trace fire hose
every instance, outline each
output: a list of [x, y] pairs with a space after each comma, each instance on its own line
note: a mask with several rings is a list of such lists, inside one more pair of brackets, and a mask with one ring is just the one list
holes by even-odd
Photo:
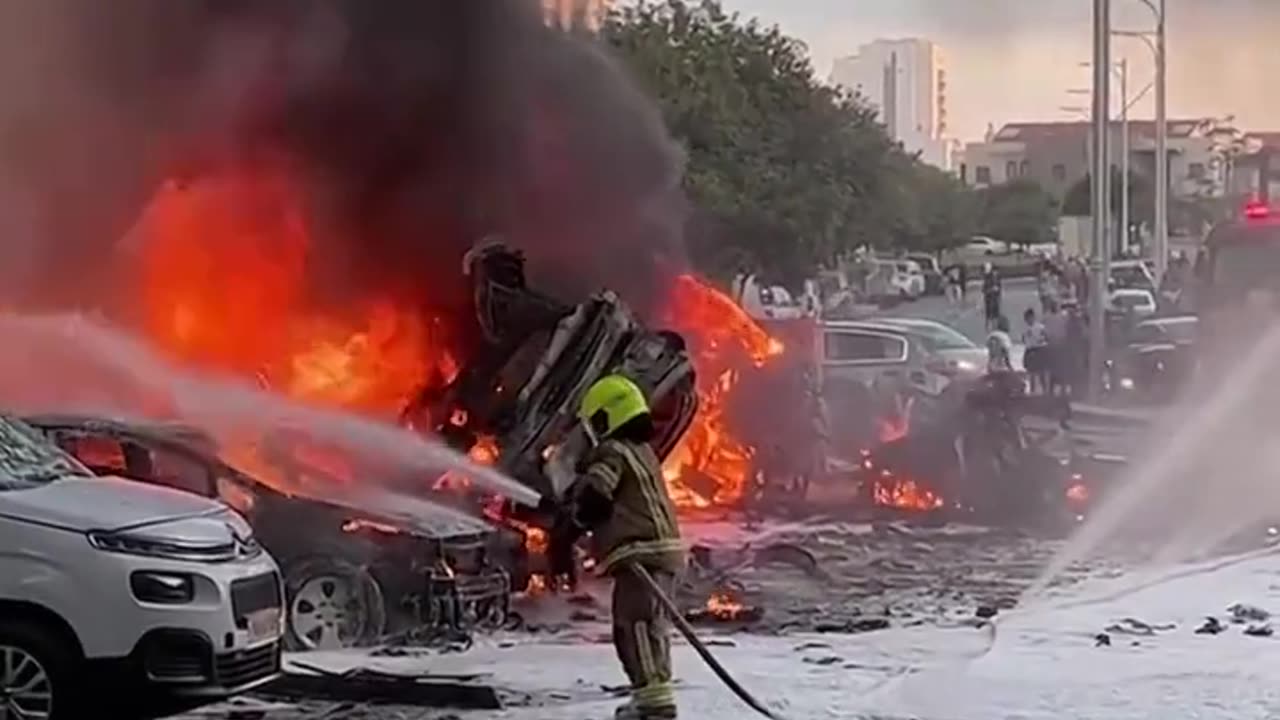
[[784, 720], [780, 716], [769, 709], [734, 679], [710, 652], [697, 636], [694, 629], [683, 616], [672, 600], [668, 597], [646, 568], [639, 564], [633, 563], [629, 565], [629, 570], [641, 579], [666, 612], [682, 635], [691, 645], [707, 665], [730, 690], [750, 707], [769, 720]]

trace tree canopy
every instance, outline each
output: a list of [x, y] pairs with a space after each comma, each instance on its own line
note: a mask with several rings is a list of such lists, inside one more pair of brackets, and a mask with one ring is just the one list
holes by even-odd
[[958, 181], [904, 153], [890, 138], [871, 107], [858, 98], [820, 83], [815, 77], [804, 45], [775, 28], [725, 12], [717, 1], [668, 1], [624, 6], [612, 13], [602, 36], [659, 105], [669, 129], [688, 157], [685, 184], [695, 210], [689, 232], [692, 257], [702, 270], [721, 276], [743, 267], [771, 272], [784, 281], [795, 281], [860, 246], [935, 250], [966, 238], [974, 217], [970, 194]]
[[[1130, 171], [1129, 182], [1130, 216], [1133, 223], [1150, 224], [1154, 217], [1154, 187], [1148, 178]], [[1092, 184], [1091, 175], [1087, 175], [1069, 188], [1063, 200], [1062, 214], [1068, 216], [1087, 217], [1091, 214]], [[1113, 167], [1110, 186], [1110, 205], [1112, 214], [1117, 216], [1121, 213], [1122, 197], [1124, 192], [1121, 171]]]
[[978, 194], [980, 209], [978, 225], [982, 234], [1016, 245], [1026, 246], [1031, 244], [1052, 242], [1056, 236], [1057, 204], [1055, 198], [1038, 183], [1028, 179], [1020, 179], [985, 188]]

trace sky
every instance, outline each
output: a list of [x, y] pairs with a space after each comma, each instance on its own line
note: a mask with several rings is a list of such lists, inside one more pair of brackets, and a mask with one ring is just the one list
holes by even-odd
[[[882, 37], [922, 37], [940, 43], [945, 54], [951, 88], [950, 107], [952, 134], [962, 140], [979, 140], [990, 122], [997, 126], [1010, 121], [1075, 119], [1060, 107], [1087, 104], [1087, 97], [1068, 95], [1068, 89], [1089, 87], [1090, 71], [1080, 65], [1091, 57], [1091, 0], [721, 0], [726, 8], [780, 27], [809, 46], [818, 75], [828, 77], [834, 58], [855, 53], [860, 44]], [[1168, 0], [1169, 116], [1235, 117], [1237, 125], [1249, 131], [1280, 130], [1280, 0]], [[1131, 96], [1154, 79], [1152, 52], [1139, 38], [1115, 38], [1114, 56], [1129, 58]], [[1151, 28], [1153, 15], [1139, 0], [1112, 0], [1115, 28], [1143, 30]], [[1153, 92], [1133, 107], [1133, 117], [1152, 117]]]

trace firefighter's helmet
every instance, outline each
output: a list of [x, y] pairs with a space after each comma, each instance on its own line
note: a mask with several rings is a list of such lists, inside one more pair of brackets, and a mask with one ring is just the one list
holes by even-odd
[[579, 416], [599, 439], [607, 438], [628, 422], [638, 417], [649, 413], [649, 407], [643, 392], [633, 381], [620, 374], [613, 374], [600, 379], [591, 386], [584, 395], [580, 407]]

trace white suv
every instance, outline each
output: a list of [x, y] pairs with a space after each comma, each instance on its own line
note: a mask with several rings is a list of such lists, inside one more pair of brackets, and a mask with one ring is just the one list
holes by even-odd
[[271, 680], [280, 673], [281, 581], [275, 561], [258, 546], [246, 521], [218, 502], [178, 491], [114, 478], [99, 478], [18, 420], [0, 417], [0, 718], [39, 718], [53, 720], [179, 711], [227, 697]]

